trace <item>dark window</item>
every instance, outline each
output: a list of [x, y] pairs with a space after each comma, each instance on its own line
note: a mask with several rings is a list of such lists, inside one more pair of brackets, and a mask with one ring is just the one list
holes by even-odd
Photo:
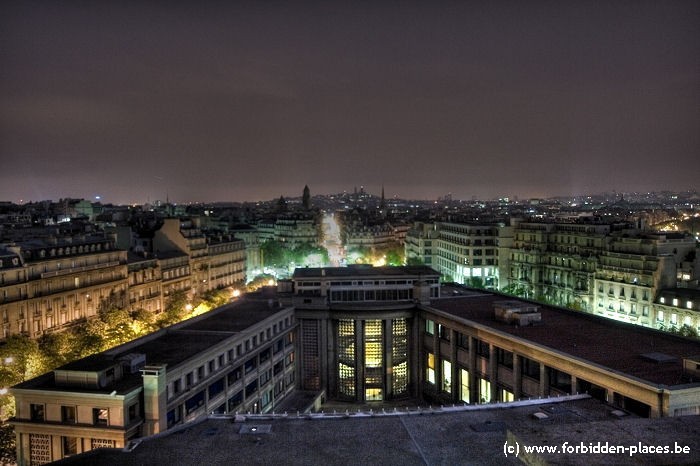
[[44, 421], [44, 405], [42, 404], [31, 404], [30, 407], [30, 412], [31, 420], [34, 421]]
[[258, 383], [257, 378], [256, 380], [247, 385], [245, 391], [245, 395], [247, 399], [249, 397], [256, 392], [258, 387]]
[[513, 353], [502, 349], [497, 347], [497, 363], [511, 369], [513, 368]]
[[205, 391], [203, 390], [196, 394], [185, 401], [185, 406], [186, 414], [188, 415], [204, 404], [205, 396]]
[[565, 392], [569, 393], [571, 389], [571, 377], [569, 374], [550, 368], [549, 371], [549, 382], [550, 386], [556, 388]]
[[481, 356], [487, 359], [489, 359], [490, 355], [489, 344], [481, 340], [477, 340], [477, 347], [476, 349], [477, 355]]
[[521, 365], [521, 372], [523, 376], [527, 376], [539, 381], [540, 377], [540, 364], [530, 359], [523, 357]]
[[276, 341], [274, 345], [274, 353], [276, 354], [283, 350], [284, 344], [284, 343], [283, 339], [280, 339]]
[[245, 362], [244, 368], [246, 369], [244, 371], [246, 375], [247, 374], [253, 371], [257, 366], [257, 359], [258, 358], [254, 357]]
[[218, 358], [218, 363], [219, 367], [223, 367], [225, 362], [225, 358], [223, 354], [221, 354]]
[[61, 406], [61, 416], [62, 422], [67, 423], [76, 423], [76, 410], [75, 406]]
[[224, 390], [224, 378], [222, 377], [216, 381], [211, 384], [208, 389], [208, 394], [210, 399], [211, 399], [216, 396]]
[[228, 385], [230, 386], [234, 384], [236, 382], [241, 379], [242, 375], [242, 370], [240, 366], [231, 371], [228, 375]]
[[438, 324], [438, 327], [439, 337], [444, 340], [449, 341], [450, 339], [450, 329], [441, 324]]
[[138, 411], [138, 403], [134, 403], [128, 407], [128, 417], [129, 415], [128, 422], [130, 423], [140, 418]]
[[177, 379], [173, 381], [173, 392], [174, 394], [178, 394], [181, 390], [181, 379]]
[[457, 334], [457, 346], [462, 348], [468, 350], [469, 346], [469, 337], [466, 335], [459, 332]]
[[186, 374], [186, 387], [188, 388], [192, 386], [193, 384], [194, 375], [191, 371], [190, 373]]
[[77, 437], [62, 437], [63, 455], [68, 456], [77, 454]]
[[284, 368], [283, 361], [278, 361], [273, 367], [273, 374], [276, 375], [282, 372]]
[[262, 386], [268, 382], [271, 378], [272, 376], [272, 372], [269, 368], [267, 371], [263, 372], [259, 379], [260, 381], [260, 386]]
[[243, 392], [244, 391], [240, 390], [228, 400], [228, 411], [231, 412], [242, 403], [243, 399]]
[[208, 362], [208, 369], [209, 373], [213, 373], [215, 370], [215, 362], [216, 361], [212, 360]]
[[197, 371], [198, 382], [204, 379], [205, 375], [205, 370], [204, 366], [200, 366]]

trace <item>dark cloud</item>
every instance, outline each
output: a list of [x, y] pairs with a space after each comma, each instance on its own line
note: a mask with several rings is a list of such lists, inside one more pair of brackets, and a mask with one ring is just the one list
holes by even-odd
[[350, 191], [355, 184], [407, 197], [435, 197], [449, 192], [464, 198], [506, 195], [553, 195], [610, 189], [637, 190], [697, 188], [700, 146], [700, 5], [696, 2], [493, 2], [375, 2], [352, 5], [254, 2], [128, 3], [7, 2], [0, 6], [0, 157], [0, 198], [9, 200], [100, 195], [113, 202], [141, 202], [167, 196], [178, 201], [263, 199], [298, 194], [305, 183], [315, 192]]

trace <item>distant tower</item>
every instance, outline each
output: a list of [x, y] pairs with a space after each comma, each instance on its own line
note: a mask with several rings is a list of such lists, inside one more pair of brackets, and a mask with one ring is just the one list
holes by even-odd
[[305, 210], [310, 210], [311, 208], [311, 200], [310, 191], [308, 187], [308, 185], [305, 185], [303, 192], [302, 200], [302, 204]]
[[382, 184], [381, 197], [381, 198], [379, 206], [379, 212], [382, 217], [385, 218], [387, 217], [387, 212], [385, 198], [385, 194], [384, 187]]
[[277, 203], [277, 212], [279, 213], [283, 213], [287, 212], [287, 202], [282, 195], [280, 197]]

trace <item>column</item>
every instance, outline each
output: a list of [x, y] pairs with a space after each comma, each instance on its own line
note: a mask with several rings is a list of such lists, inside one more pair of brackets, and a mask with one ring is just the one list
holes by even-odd
[[451, 370], [451, 397], [453, 402], [458, 402], [459, 400], [460, 381], [459, 376], [459, 371], [457, 351], [457, 333], [454, 329], [450, 329], [450, 336]]
[[539, 391], [538, 395], [541, 397], [545, 397], [549, 394], [549, 390], [548, 369], [544, 363], [540, 362], [539, 366], [540, 370]]
[[522, 395], [522, 377], [521, 360], [521, 356], [514, 352], [513, 353], [513, 390], [514, 398], [516, 401], [520, 399]]
[[498, 402], [498, 375], [497, 352], [497, 348], [493, 344], [489, 344], [489, 365], [490, 395], [492, 403]]
[[383, 399], [385, 400], [390, 399], [393, 395], [393, 354], [392, 350], [393, 342], [393, 336], [392, 319], [384, 319], [382, 322], [382, 339], [383, 361], [384, 368], [383, 373]]
[[364, 385], [365, 375], [365, 362], [364, 339], [364, 321], [358, 319], [354, 321], [355, 337], [355, 362], [356, 366], [355, 371], [355, 378], [356, 400], [360, 401], [364, 401], [365, 391]]
[[152, 435], [167, 430], [166, 401], [166, 374], [165, 365], [151, 365], [145, 367], [141, 370], [143, 381], [144, 411], [144, 421], [143, 432], [144, 436]]
[[479, 403], [479, 390], [478, 379], [476, 375], [477, 364], [476, 363], [476, 338], [469, 336], [469, 391], [470, 403]]

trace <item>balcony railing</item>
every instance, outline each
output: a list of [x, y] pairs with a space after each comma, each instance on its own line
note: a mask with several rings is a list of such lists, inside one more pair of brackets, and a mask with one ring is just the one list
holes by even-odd
[[114, 267], [122, 264], [118, 261], [109, 262], [78, 267], [73, 267], [49, 272], [45, 272], [41, 273], [41, 279], [47, 278], [71, 274], [105, 268]]

